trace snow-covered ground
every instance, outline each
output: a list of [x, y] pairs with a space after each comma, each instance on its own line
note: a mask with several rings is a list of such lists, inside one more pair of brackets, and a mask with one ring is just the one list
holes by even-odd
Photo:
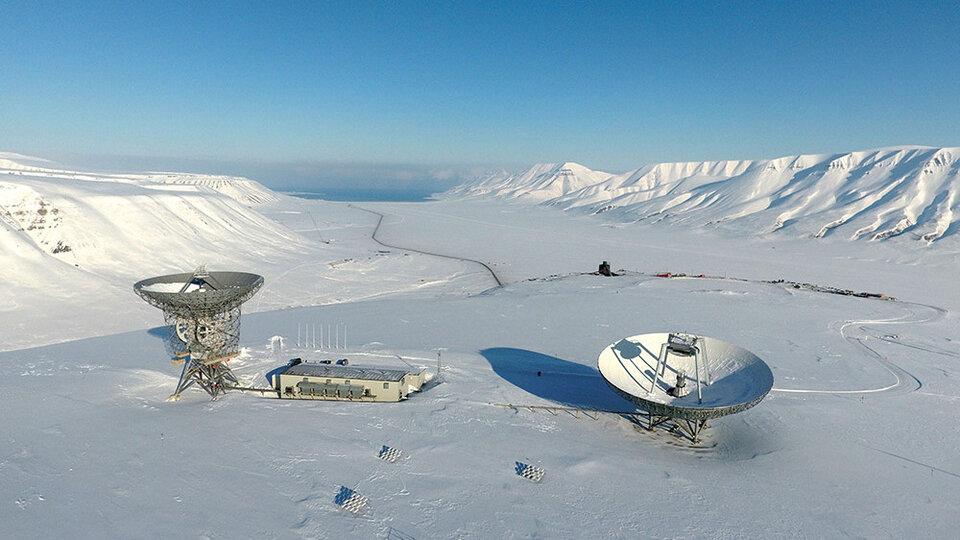
[[[310, 538], [411, 536], [416, 538], [861, 537], [951, 536], [960, 524], [954, 508], [960, 493], [960, 430], [956, 429], [960, 348], [956, 340], [960, 295], [954, 277], [960, 257], [947, 242], [854, 242], [834, 236], [744, 235], [734, 229], [617, 221], [525, 203], [477, 197], [422, 203], [329, 203], [277, 196], [242, 202], [211, 187], [99, 178], [95, 189], [72, 179], [43, 177], [9, 168], [5, 183], [32, 189], [63, 218], [48, 236], [4, 228], [3, 296], [0, 366], [0, 520], [4, 536]], [[156, 274], [188, 270], [202, 262], [212, 269], [263, 273], [267, 284], [244, 308], [241, 355], [230, 363], [243, 382], [265, 387], [267, 373], [297, 355], [307, 360], [347, 357], [356, 365], [436, 367], [437, 349], [443, 349], [441, 382], [397, 404], [282, 401], [234, 391], [212, 403], [201, 390], [189, 390], [178, 403], [165, 402], [180, 373], [163, 352], [161, 314], [132, 294], [133, 281]], [[714, 421], [696, 447], [663, 431], [639, 431], [625, 418], [506, 407], [502, 404], [630, 411], [631, 405], [611, 392], [595, 370], [601, 349], [623, 336], [674, 329], [708, 335], [742, 346], [765, 360], [775, 374], [774, 391], [754, 409]], [[345, 324], [347, 349], [297, 346], [298, 327]], [[340, 484], [355, 489], [371, 503], [357, 518], [333, 505]], [[544, 467], [545, 478], [536, 484], [514, 475], [515, 460]], [[853, 297], [790, 282], [885, 294], [897, 300]], [[67, 259], [51, 239], [82, 238], [93, 238]], [[375, 457], [383, 444], [403, 450], [404, 459], [392, 464]], [[604, 259], [622, 273], [609, 278], [589, 274]], [[141, 213], [121, 209], [147, 189], [164, 194], [141, 199]], [[102, 217], [115, 208], [121, 210], [124, 228]], [[270, 347], [275, 335], [285, 338], [281, 353]], [[478, 263], [423, 252], [485, 262], [505, 286]], [[704, 277], [655, 277], [662, 272]]]

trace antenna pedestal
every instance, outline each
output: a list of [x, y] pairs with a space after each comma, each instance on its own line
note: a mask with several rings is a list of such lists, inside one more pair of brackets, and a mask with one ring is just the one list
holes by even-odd
[[239, 385], [239, 382], [225, 362], [229, 359], [220, 359], [210, 362], [190, 359], [185, 364], [175, 392], [170, 397], [170, 401], [178, 401], [181, 393], [192, 385], [196, 384], [209, 394], [215, 400], [226, 391], [226, 387]]

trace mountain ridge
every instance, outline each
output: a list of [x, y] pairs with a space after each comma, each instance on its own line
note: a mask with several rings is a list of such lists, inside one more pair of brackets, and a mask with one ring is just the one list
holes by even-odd
[[244, 177], [176, 172], [115, 173], [85, 172], [37, 165], [54, 163], [49, 160], [10, 152], [0, 152], [0, 174], [11, 180], [15, 177], [27, 176], [36, 179], [43, 178], [97, 182], [112, 182], [141, 185], [162, 190], [158, 185], [170, 185], [204, 187], [223, 194], [243, 204], [254, 206], [278, 201], [279, 197], [276, 193], [258, 182]]
[[155, 252], [155, 246], [163, 245], [167, 253], [177, 253], [174, 259], [194, 265], [212, 253], [242, 252], [251, 245], [273, 246], [278, 250], [296, 249], [303, 241], [297, 234], [260, 214], [254, 207], [279, 200], [280, 196], [253, 180], [237, 177], [180, 173], [119, 174], [70, 171], [22, 163], [42, 159], [0, 152], [0, 228], [3, 232], [0, 253], [9, 264], [44, 264], [36, 256], [75, 267], [110, 272], [129, 266], [149, 268], [168, 266], [172, 263]]
[[807, 237], [845, 236], [850, 240], [883, 240], [896, 237], [914, 237], [930, 244], [960, 231], [960, 147], [901, 146], [835, 154], [805, 154], [768, 159], [657, 163], [620, 174], [611, 174], [576, 165], [575, 180], [557, 189], [560, 166], [574, 172], [571, 164], [537, 164], [524, 173], [489, 177], [479, 184], [458, 186], [446, 193], [447, 197], [488, 197], [521, 200], [586, 214], [604, 214], [607, 218], [623, 222], [665, 222], [695, 226], [722, 226], [764, 234], [788, 231]]

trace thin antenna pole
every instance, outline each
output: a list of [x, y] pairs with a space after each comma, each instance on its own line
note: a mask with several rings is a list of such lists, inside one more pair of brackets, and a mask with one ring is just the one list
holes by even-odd
[[328, 349], [332, 348], [331, 343], [332, 338], [331, 335], [331, 325], [327, 323], [327, 339]]
[[340, 350], [340, 344], [339, 340], [340, 334], [340, 323], [337, 323], [336, 328], [336, 348]]
[[347, 327], [345, 323], [344, 324], [344, 331], [343, 348], [346, 349], [347, 347]]
[[700, 355], [698, 350], [694, 355], [696, 378], [697, 376], [697, 385], [698, 403], [702, 403], [701, 380], [701, 376], [699, 362]]
[[706, 385], [710, 386], [711, 382], [711, 377], [709, 367], [709, 363], [707, 354], [706, 341], [701, 337], [696, 338], [700, 341], [701, 346], [697, 351], [702, 351], [703, 357], [703, 361], [706, 373]]
[[321, 350], [325, 347], [324, 346], [323, 327], [323, 323], [319, 324], [320, 328], [320, 348]]
[[657, 383], [660, 375], [661, 365], [665, 371], [668, 352], [668, 347], [667, 343], [662, 343], [660, 353], [658, 357], [658, 361], [655, 369], [650, 392], [654, 392], [657, 386]]

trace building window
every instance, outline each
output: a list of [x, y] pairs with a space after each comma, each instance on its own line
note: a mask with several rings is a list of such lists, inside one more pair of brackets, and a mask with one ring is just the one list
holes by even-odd
[[350, 380], [345, 380], [344, 383], [344, 385], [350, 385]]
[[383, 387], [384, 389], [388, 389], [389, 387], [389, 383], [383, 383]]

